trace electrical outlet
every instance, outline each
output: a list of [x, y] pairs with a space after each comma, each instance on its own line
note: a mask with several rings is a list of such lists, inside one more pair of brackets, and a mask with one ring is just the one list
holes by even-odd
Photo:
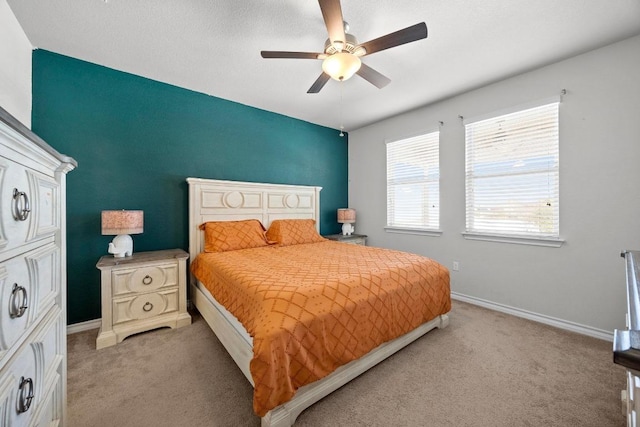
[[453, 271], [459, 271], [459, 263], [458, 261], [454, 261], [453, 264]]

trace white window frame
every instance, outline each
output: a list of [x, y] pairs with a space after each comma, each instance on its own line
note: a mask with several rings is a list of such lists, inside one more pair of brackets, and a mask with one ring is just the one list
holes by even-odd
[[[386, 149], [386, 166], [387, 196], [386, 200], [387, 210], [385, 231], [390, 233], [413, 234], [432, 236], [439, 236], [443, 233], [440, 229], [440, 160], [439, 156], [440, 134], [439, 129], [431, 129], [412, 136], [385, 141]], [[410, 185], [421, 184], [437, 189], [434, 202], [433, 198], [428, 199], [427, 205], [432, 205], [435, 201], [435, 208], [436, 220], [430, 223], [422, 221], [422, 224], [405, 222], [396, 219], [393, 213], [393, 203], [397, 200], [394, 196], [395, 189], [400, 185]], [[410, 173], [399, 179], [393, 179], [390, 170], [393, 165], [393, 157], [402, 156], [402, 146], [409, 150], [414, 149], [421, 144], [428, 144], [419, 149], [425, 162], [433, 164], [434, 158], [437, 163], [436, 173], [431, 170], [422, 178], [410, 175]], [[423, 219], [434, 216], [434, 207], [428, 208], [423, 214]], [[395, 154], [391, 152], [395, 148]]]
[[[462, 234], [466, 239], [555, 247], [560, 247], [564, 241], [560, 236], [559, 158], [560, 126], [560, 97], [553, 98], [522, 105], [492, 113], [479, 117], [464, 120], [465, 130], [465, 230]], [[512, 173], [496, 170], [495, 176], [476, 174], [473, 169], [480, 161], [474, 162], [475, 158], [483, 159], [487, 152], [482, 150], [495, 149], [495, 140], [483, 139], [483, 144], [478, 147], [479, 141], [473, 139], [473, 132], [481, 132], [481, 127], [507, 121], [514, 121], [540, 107], [548, 107], [552, 112], [557, 106], [556, 129], [549, 132], [550, 144], [545, 148], [547, 152], [546, 156], [553, 159], [544, 167], [524, 173], [516, 171]], [[475, 221], [483, 217], [473, 215], [477, 208], [476, 201], [473, 195], [478, 188], [475, 184], [483, 179], [500, 178], [508, 178], [528, 180], [540, 179], [542, 174], [546, 174], [546, 188], [536, 187], [548, 194], [553, 216], [553, 228], [551, 232], [531, 228], [527, 231], [522, 231], [522, 225], [513, 227], [514, 231], [508, 231], [508, 222], [501, 224], [496, 223], [488, 227], [476, 226]], [[502, 136], [499, 142], [504, 148], [505, 140], [512, 154], [518, 153], [517, 149], [522, 140], [507, 134], [509, 139]], [[497, 201], [493, 208], [522, 208], [527, 205], [501, 204]], [[521, 152], [504, 158], [512, 161], [525, 155]], [[530, 185], [532, 181], [527, 181], [526, 185]], [[505, 190], [511, 190], [507, 184]]]

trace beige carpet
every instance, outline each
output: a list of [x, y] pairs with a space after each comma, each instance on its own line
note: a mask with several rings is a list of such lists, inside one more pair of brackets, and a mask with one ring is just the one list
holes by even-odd
[[[627, 425], [621, 412], [620, 392], [625, 386], [624, 369], [612, 363], [612, 344], [467, 304], [454, 301], [448, 328], [431, 332], [302, 413], [295, 426], [587, 426], [602, 427]], [[68, 411], [70, 427], [131, 426], [258, 426], [261, 422], [252, 414], [252, 388], [203, 320], [196, 314], [193, 325], [177, 330], [161, 329], [127, 338], [123, 343], [99, 351], [95, 350], [96, 330], [70, 335], [68, 342]]]

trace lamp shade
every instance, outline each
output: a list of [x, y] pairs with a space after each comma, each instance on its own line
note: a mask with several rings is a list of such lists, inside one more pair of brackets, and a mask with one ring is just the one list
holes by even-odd
[[337, 210], [338, 223], [355, 223], [356, 221], [356, 211], [355, 209], [347, 208], [342, 208]]
[[360, 58], [353, 54], [345, 52], [340, 52], [331, 55], [324, 59], [322, 66], [323, 71], [334, 79], [340, 81], [348, 80], [350, 78], [361, 68], [361, 62]]
[[140, 234], [143, 233], [143, 211], [139, 210], [109, 210], [105, 211], [102, 211], [101, 218], [102, 235]]

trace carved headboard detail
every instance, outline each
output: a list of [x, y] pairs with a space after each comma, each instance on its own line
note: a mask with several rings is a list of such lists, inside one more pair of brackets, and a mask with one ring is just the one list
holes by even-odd
[[316, 227], [319, 231], [320, 192], [323, 187], [259, 183], [191, 178], [187, 178], [189, 189], [189, 251], [191, 260], [202, 251], [204, 244], [204, 234], [199, 228], [200, 224], [209, 221], [228, 221], [248, 219], [259, 219], [267, 229], [274, 219], [316, 219]]

